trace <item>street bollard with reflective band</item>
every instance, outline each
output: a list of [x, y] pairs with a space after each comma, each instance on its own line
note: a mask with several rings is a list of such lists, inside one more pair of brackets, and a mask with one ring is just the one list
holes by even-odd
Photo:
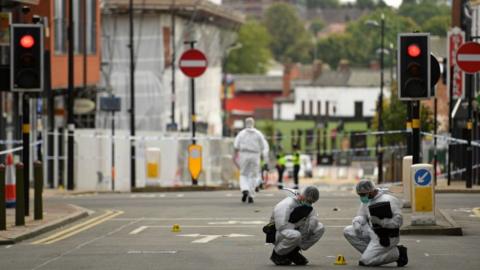
[[43, 201], [42, 203], [43, 198], [42, 197], [44, 181], [43, 176], [43, 165], [41, 161], [36, 161], [34, 164], [34, 218], [35, 220], [39, 220], [43, 219]]
[[6, 230], [6, 213], [5, 194], [5, 168], [4, 164], [0, 164], [0, 231], [2, 230]]
[[15, 225], [18, 226], [24, 226], [25, 224], [25, 207], [24, 186], [24, 167], [23, 163], [19, 163], [17, 164], [16, 165], [16, 193], [17, 197], [15, 213]]
[[411, 225], [436, 225], [435, 216], [435, 193], [433, 179], [433, 166], [430, 164], [415, 164], [411, 166], [412, 202], [412, 216]]
[[411, 176], [412, 156], [404, 156], [402, 163], [402, 172], [403, 192], [404, 196], [403, 197], [403, 207], [406, 208], [411, 208], [411, 201], [412, 191]]

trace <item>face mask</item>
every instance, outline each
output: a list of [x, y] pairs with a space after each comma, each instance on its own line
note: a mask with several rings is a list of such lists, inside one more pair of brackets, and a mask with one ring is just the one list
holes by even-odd
[[367, 197], [369, 196], [361, 196], [360, 199], [361, 202], [365, 204], [369, 202], [371, 200]]

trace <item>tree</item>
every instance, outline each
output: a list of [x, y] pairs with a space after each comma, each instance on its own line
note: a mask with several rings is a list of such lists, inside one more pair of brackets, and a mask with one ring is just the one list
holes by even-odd
[[[382, 12], [385, 17], [385, 31], [384, 44], [387, 49], [388, 45], [397, 43], [397, 34], [401, 32], [407, 32], [414, 31], [419, 29], [418, 25], [411, 19], [397, 15], [392, 9], [386, 8], [384, 9], [379, 9], [363, 17], [356, 21], [349, 23], [347, 27], [346, 33], [334, 35], [320, 40], [317, 48], [319, 53], [319, 58], [326, 62], [334, 68], [340, 59], [348, 59], [354, 66], [367, 66], [373, 60], [379, 60], [378, 51], [381, 45], [381, 41], [380, 28], [368, 24], [367, 21], [375, 21], [379, 24]], [[386, 68], [392, 64], [390, 56], [384, 58]]]
[[311, 9], [312, 8], [336, 8], [340, 6], [339, 0], [307, 0], [306, 3], [307, 8]]
[[[388, 101], [384, 100], [383, 105], [382, 123], [383, 123], [384, 130], [404, 130], [407, 117], [407, 107], [405, 102], [398, 99], [397, 88], [397, 83], [394, 81], [391, 86], [391, 95]], [[433, 114], [429, 107], [421, 105], [420, 122], [421, 120], [421, 131], [430, 132], [433, 130]], [[384, 136], [384, 141], [386, 145], [404, 145], [406, 140], [404, 134], [391, 134], [393, 135]], [[378, 115], [375, 115], [372, 126], [374, 129], [378, 129]]]
[[429, 32], [433, 35], [441, 36], [445, 37], [451, 24], [451, 16], [447, 15], [442, 15], [440, 16], [436, 16], [429, 19], [422, 25], [422, 30], [425, 32]]
[[375, 7], [375, 3], [374, 0], [357, 0], [356, 2], [356, 6], [361, 9], [373, 9]]
[[251, 74], [262, 74], [266, 72], [268, 63], [272, 56], [269, 47], [271, 41], [271, 37], [265, 27], [256, 21], [250, 20], [245, 23], [240, 29], [238, 35], [238, 42], [243, 46], [239, 49], [235, 50], [230, 53], [227, 59], [227, 64], [226, 68], [227, 72], [240, 74], [244, 73]]
[[312, 42], [311, 37], [298, 17], [296, 12], [290, 5], [281, 3], [272, 5], [266, 12], [264, 22], [265, 26], [272, 37], [272, 41], [270, 44], [271, 50], [275, 59], [282, 63], [290, 61], [295, 62], [307, 62], [311, 60]]
[[439, 4], [435, 1], [425, 0], [417, 4], [413, 3], [405, 3], [405, 2], [401, 5], [399, 9], [398, 14], [413, 19], [418, 25], [422, 25], [428, 20], [433, 17], [438, 16], [446, 16], [450, 15], [451, 10], [447, 5]]
[[325, 28], [326, 24], [323, 20], [319, 19], [314, 19], [310, 24], [309, 29], [311, 33], [315, 36], [317, 36], [318, 33]]

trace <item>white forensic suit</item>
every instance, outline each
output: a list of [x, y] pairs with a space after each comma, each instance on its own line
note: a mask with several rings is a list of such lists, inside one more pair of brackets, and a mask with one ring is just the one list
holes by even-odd
[[254, 128], [244, 128], [236, 137], [234, 143], [234, 147], [239, 153], [239, 159], [238, 161], [240, 169], [240, 187], [242, 192], [247, 191], [249, 192], [249, 196], [253, 198], [255, 194], [255, 189], [261, 172], [260, 167], [260, 155], [263, 155], [265, 162], [268, 162], [269, 145], [261, 132]]
[[390, 242], [389, 246], [385, 247], [380, 244], [380, 240], [377, 234], [372, 230], [371, 219], [368, 206], [376, 203], [389, 201], [392, 212], [392, 218], [384, 218], [381, 227], [391, 229], [398, 229], [402, 226], [403, 220], [401, 212], [402, 204], [396, 197], [388, 194], [384, 191], [379, 190], [378, 194], [366, 204], [362, 203], [358, 211], [357, 215], [353, 220], [352, 225], [348, 226], [344, 229], [344, 236], [352, 246], [362, 253], [360, 260], [365, 266], [378, 266], [398, 261], [400, 255], [397, 246], [399, 242], [399, 237], [389, 237]]
[[278, 203], [275, 207], [271, 218], [271, 222], [275, 222], [276, 232], [275, 246], [274, 249], [277, 254], [282, 255], [286, 255], [293, 251], [297, 246], [302, 250], [307, 250], [317, 242], [318, 242], [323, 235], [325, 230], [323, 224], [319, 222], [318, 215], [314, 209], [308, 216], [293, 224], [288, 221], [292, 212], [296, 207], [301, 206], [300, 202], [296, 198], [287, 197]]

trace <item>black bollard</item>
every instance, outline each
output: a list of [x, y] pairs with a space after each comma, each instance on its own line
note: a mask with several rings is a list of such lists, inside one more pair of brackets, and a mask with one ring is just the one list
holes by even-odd
[[17, 163], [16, 166], [16, 199], [15, 220], [15, 225], [18, 226], [24, 226], [25, 224], [25, 207], [24, 186], [24, 167], [23, 163]]
[[43, 165], [41, 161], [36, 161], [34, 164], [34, 218], [35, 220], [39, 220], [43, 219], [43, 205], [42, 201], [43, 199], [42, 197], [44, 181], [43, 176]]

